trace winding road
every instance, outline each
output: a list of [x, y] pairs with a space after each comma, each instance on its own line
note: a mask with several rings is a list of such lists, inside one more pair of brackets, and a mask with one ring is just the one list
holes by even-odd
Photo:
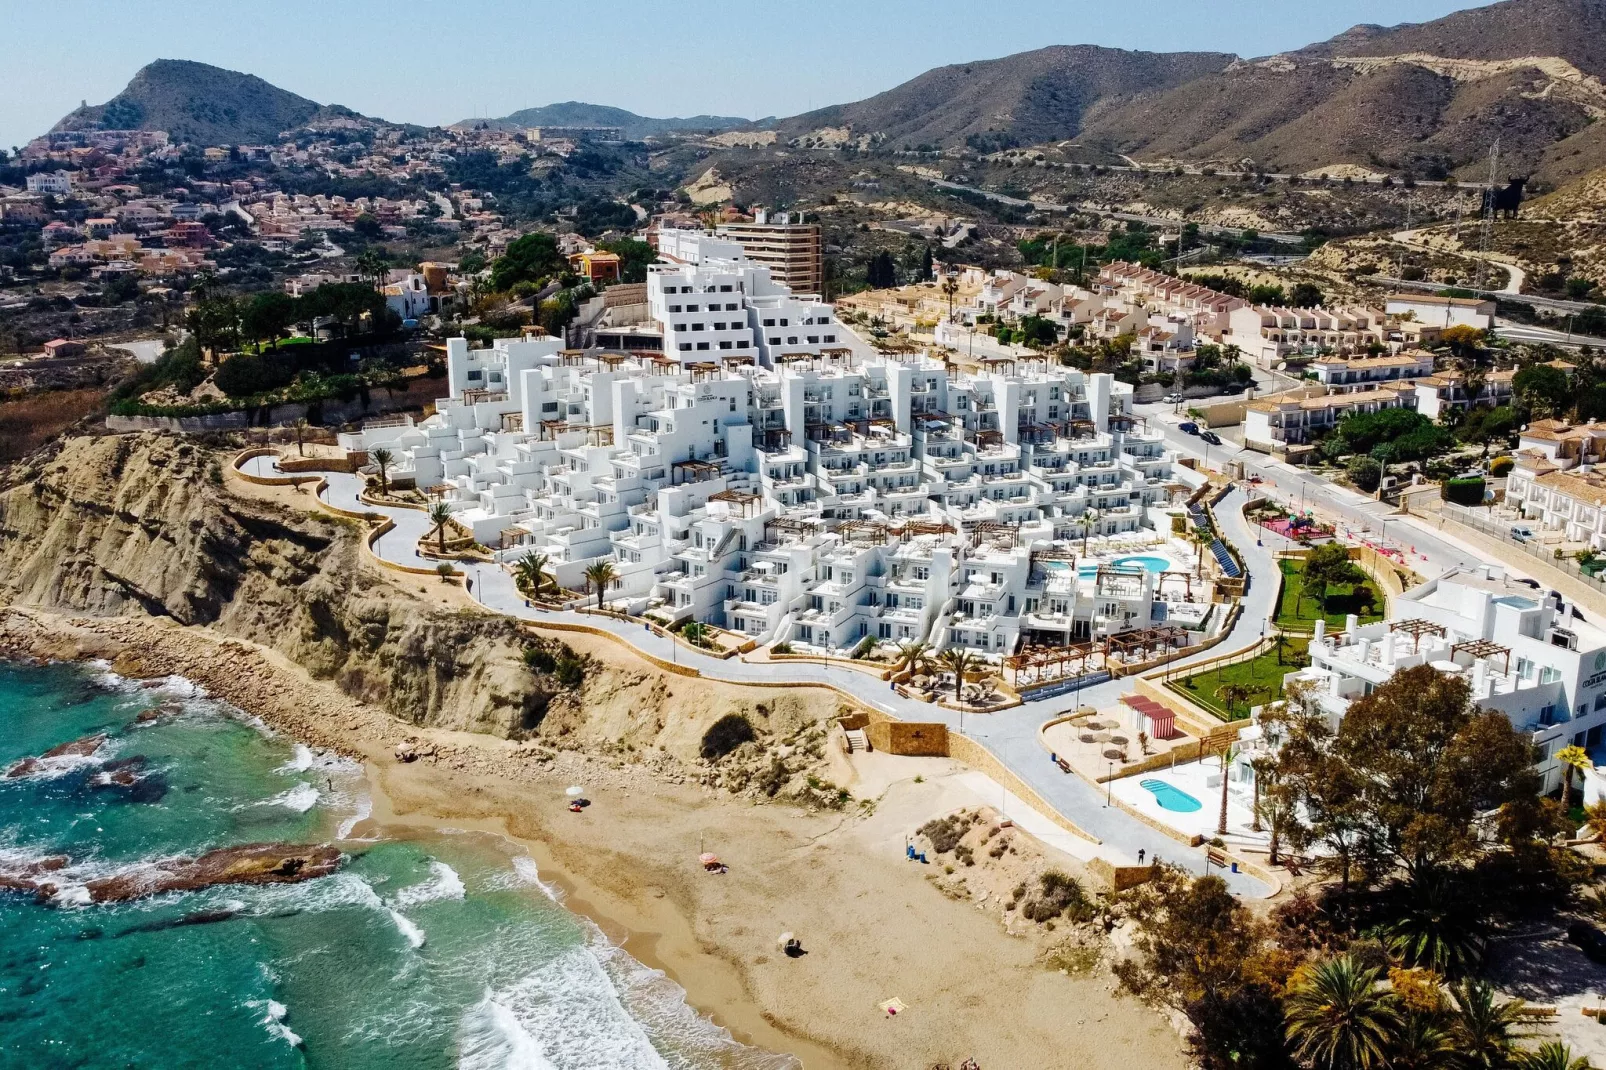
[[[722, 660], [694, 652], [631, 622], [567, 611], [547, 611], [527, 605], [510, 572], [497, 566], [468, 564], [472, 596], [487, 608], [534, 623], [580, 624], [617, 635], [634, 648], [657, 659], [690, 665], [709, 678], [738, 684], [788, 682], [832, 687], [901, 720], [942, 722], [982, 745], [1069, 821], [1103, 842], [1071, 853], [1102, 857], [1117, 865], [1136, 865], [1138, 851], [1204, 872], [1205, 850], [1189, 847], [1106, 802], [1106, 793], [1075, 774], [1065, 774], [1055, 765], [1038, 737], [1043, 722], [1084, 704], [1102, 709], [1115, 705], [1130, 684], [1118, 679], [1090, 686], [1075, 694], [1033, 701], [991, 714], [967, 714], [903, 697], [884, 682], [853, 669], [816, 663]], [[1241, 516], [1246, 494], [1236, 487], [1218, 505], [1215, 512], [1224, 537], [1238, 548], [1251, 579], [1241, 612], [1223, 643], [1172, 663], [1179, 668], [1247, 646], [1264, 636], [1277, 586], [1267, 578], [1275, 575], [1274, 546], [1257, 544], [1256, 532]], [[437, 561], [418, 555], [418, 544], [433, 528], [421, 510], [376, 506], [360, 500], [363, 478], [347, 473], [321, 473], [328, 482], [321, 498], [336, 509], [386, 515], [396, 526], [375, 541], [373, 551], [385, 561], [414, 568], [435, 569]], [[1263, 881], [1244, 872], [1223, 874], [1233, 892], [1259, 898], [1271, 891]], [[284, 479], [271, 454], [248, 458], [239, 468], [247, 474], [268, 479]]]

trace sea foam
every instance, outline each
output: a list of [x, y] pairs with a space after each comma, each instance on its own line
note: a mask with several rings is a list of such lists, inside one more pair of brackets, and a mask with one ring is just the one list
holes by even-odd
[[404, 888], [394, 896], [396, 904], [401, 907], [409, 907], [433, 900], [448, 899], [461, 900], [465, 898], [465, 887], [457, 873], [451, 866], [439, 861], [432, 861], [429, 865], [431, 876], [429, 880]]
[[294, 787], [271, 798], [263, 801], [258, 805], [272, 805], [281, 806], [299, 813], [304, 813], [317, 805], [321, 795], [316, 787], [306, 782], [301, 782]]
[[488, 990], [483, 1000], [465, 1014], [460, 1027], [458, 1070], [558, 1070], [546, 1056], [536, 1038], [525, 1029], [514, 1012], [496, 1000]]

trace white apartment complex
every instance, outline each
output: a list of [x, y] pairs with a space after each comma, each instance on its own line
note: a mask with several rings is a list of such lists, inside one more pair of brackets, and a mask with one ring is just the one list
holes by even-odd
[[1483, 565], [1474, 570], [1454, 569], [1395, 598], [1391, 620], [1358, 627], [1352, 616], [1344, 632], [1330, 635], [1319, 620], [1309, 650], [1312, 664], [1286, 678], [1311, 685], [1310, 699], [1337, 724], [1353, 700], [1369, 693], [1399, 670], [1425, 664], [1468, 681], [1475, 705], [1505, 714], [1519, 730], [1532, 733], [1547, 792], [1559, 786], [1560, 773], [1553, 754], [1570, 743], [1593, 749], [1601, 743], [1606, 719], [1606, 631], [1564, 601], [1508, 579], [1498, 566]]
[[588, 564], [610, 560], [619, 577], [606, 596], [616, 605], [670, 622], [694, 619], [769, 641], [840, 654], [869, 639], [966, 646], [995, 656], [1028, 644], [1091, 639], [1184, 616], [1182, 590], [1164, 591], [1166, 558], [1150, 554], [1146, 564], [1079, 565], [1082, 539], [1140, 549], [1166, 541], [1179, 488], [1161, 435], [1140, 430], [1130, 412], [1131, 386], [1043, 361], [997, 360], [967, 375], [928, 357], [879, 357], [813, 298], [796, 299], [726, 241], [690, 232], [665, 231], [662, 262], [649, 273], [649, 302], [667, 343], [664, 354], [563, 350], [556, 339], [502, 340], [481, 351], [456, 338], [448, 343], [448, 391], [431, 418], [341, 436], [348, 449], [392, 451], [391, 474], [447, 501], [456, 519], [506, 562], [542, 552], [562, 586], [581, 590]]

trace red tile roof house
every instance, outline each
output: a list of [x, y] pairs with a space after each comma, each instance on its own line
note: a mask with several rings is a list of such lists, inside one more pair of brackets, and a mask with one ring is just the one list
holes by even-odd
[[80, 341], [57, 338], [44, 344], [44, 356], [49, 357], [65, 357], [79, 355], [85, 352], [87, 347]]

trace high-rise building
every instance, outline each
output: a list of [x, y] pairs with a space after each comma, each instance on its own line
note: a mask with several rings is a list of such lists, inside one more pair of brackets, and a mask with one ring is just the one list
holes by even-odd
[[772, 217], [762, 208], [755, 213], [755, 222], [721, 224], [716, 233], [740, 245], [749, 259], [769, 267], [772, 279], [789, 287], [796, 294], [823, 295], [824, 283], [822, 235], [820, 225], [802, 223], [799, 216], [789, 213], [780, 213]]

